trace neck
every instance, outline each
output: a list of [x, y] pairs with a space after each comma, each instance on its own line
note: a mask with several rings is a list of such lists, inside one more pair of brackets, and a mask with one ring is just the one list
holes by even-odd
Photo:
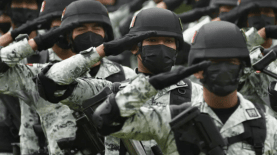
[[137, 56], [138, 66], [138, 71], [142, 73], [150, 74], [154, 74], [152, 73], [145, 67], [144, 66], [141, 61], [141, 56], [139, 55]]
[[223, 97], [215, 95], [215, 94], [211, 92], [207, 89], [204, 86], [203, 88], [203, 96], [205, 101], [210, 107], [220, 109], [225, 109], [233, 107], [238, 103], [237, 90], [228, 95]]
[[52, 48], [53, 50], [57, 55], [58, 56], [63, 60], [64, 60], [74, 55], [77, 55], [74, 53], [69, 49], [63, 49], [58, 46], [55, 44], [54, 45]]

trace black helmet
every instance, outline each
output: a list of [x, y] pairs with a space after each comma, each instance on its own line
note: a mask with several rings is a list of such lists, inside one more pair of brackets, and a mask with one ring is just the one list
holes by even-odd
[[224, 5], [233, 6], [237, 6], [238, 4], [238, 0], [211, 0], [210, 5], [211, 6], [220, 6]]
[[61, 27], [63, 27], [69, 24], [74, 22], [78, 22], [79, 24], [93, 22], [97, 22], [102, 23], [107, 34], [107, 40], [105, 41], [110, 41], [114, 39], [113, 31], [107, 9], [100, 2], [91, 0], [79, 0], [81, 1], [77, 1], [73, 2], [65, 8], [62, 18], [62, 22], [60, 26]]
[[246, 39], [242, 31], [234, 24], [228, 22], [222, 21], [216, 21], [205, 25], [201, 27], [201, 28], [195, 35], [192, 41], [191, 49], [189, 55], [189, 65], [195, 64], [206, 59], [225, 58], [237, 58], [242, 60], [245, 62], [246, 66], [250, 67], [251, 65], [249, 54], [246, 43]]
[[[52, 20], [55, 18], [61, 18], [63, 11], [67, 5], [68, 6], [71, 3], [77, 0], [44, 0], [42, 4], [39, 16], [41, 17], [42, 16], [51, 14], [53, 15], [53, 19]], [[51, 22], [50, 20], [47, 24], [43, 25], [42, 29], [43, 28], [49, 29], [50, 28], [50, 24]]]
[[242, 5], [248, 3], [254, 3], [258, 4], [259, 7], [268, 7], [272, 8], [277, 9], [277, 0], [241, 0], [241, 4], [239, 5]]
[[47, 14], [52, 14], [56, 16], [54, 17], [61, 17], [64, 9], [71, 3], [77, 0], [44, 0], [42, 4], [39, 16], [43, 16]]
[[143, 10], [137, 14], [137, 16], [133, 18], [130, 29], [129, 34], [142, 33], [140, 32], [151, 31], [156, 31], [158, 36], [162, 36], [175, 37], [178, 41], [180, 44], [180, 48], [184, 42], [182, 32], [182, 25], [179, 18], [178, 17], [174, 12], [164, 9], [158, 8], [149, 8], [151, 9], [147, 9]]

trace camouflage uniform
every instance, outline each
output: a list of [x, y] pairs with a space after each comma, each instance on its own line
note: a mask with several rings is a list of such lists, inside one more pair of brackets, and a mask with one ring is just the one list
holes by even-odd
[[[33, 154], [40, 151], [39, 142], [38, 138], [33, 128], [34, 125], [38, 124], [39, 120], [39, 119], [34, 109], [31, 109], [24, 101], [20, 99], [19, 102], [20, 102], [21, 114], [21, 124], [19, 133], [20, 139], [20, 148], [21, 154], [25, 155], [26, 154]], [[62, 59], [58, 57], [51, 47], [49, 50], [48, 48], [49, 60], [51, 62], [62, 61]], [[20, 62], [22, 63], [27, 62], [27, 60], [26, 59], [22, 59], [25, 60]]]
[[[94, 47], [83, 52], [79, 55], [77, 55], [57, 64], [56, 64], [48, 71], [47, 75], [52, 79], [58, 83], [62, 85], [71, 83], [77, 77], [85, 72], [86, 72], [86, 67], [91, 66], [92, 64], [88, 59], [89, 56], [91, 60], [96, 59], [100, 56], [96, 53]], [[172, 90], [184, 87], [188, 87], [188, 86], [184, 81], [180, 81], [180, 82], [176, 84], [166, 88], [160, 91], [154, 96], [152, 98], [145, 101], [145, 106], [162, 105], [169, 105], [170, 103], [170, 93]], [[105, 153], [108, 155], [119, 154], [120, 142], [118, 138], [107, 136], [105, 140]], [[198, 92], [202, 92], [202, 86], [198, 85], [199, 84], [192, 83], [192, 89], [194, 93], [192, 93], [192, 99], [193, 101], [195, 97], [197, 97]], [[147, 154], [151, 154], [151, 147], [157, 144], [153, 141], [146, 141], [148, 142], [143, 142]], [[60, 72], [63, 70], [63, 73]]]
[[[3, 102], [2, 101], [1, 99], [0, 102], [0, 122], [2, 122], [6, 120], [7, 118], [8, 120], [7, 116], [8, 118], [7, 113], [7, 109]], [[11, 153], [0, 153], [0, 155], [14, 155]]]
[[[0, 93], [6, 94], [18, 97], [22, 100], [38, 113], [40, 117], [43, 130], [47, 138], [49, 144], [48, 147], [50, 153], [55, 155], [64, 154], [58, 147], [56, 141], [57, 140], [64, 138], [74, 137], [77, 129], [76, 126], [76, 121], [72, 114], [73, 111], [67, 106], [61, 103], [53, 104], [45, 100], [40, 97], [33, 81], [32, 82], [32, 77], [33, 77], [40, 72], [42, 68], [48, 64], [34, 64], [30, 65], [18, 64], [19, 61], [28, 56], [35, 53], [29, 45], [27, 39], [24, 40], [7, 47], [3, 48], [0, 53], [1, 59], [4, 62], [10, 67], [8, 71], [0, 74]], [[73, 105], [72, 107], [78, 109], [80, 104], [84, 100], [91, 98], [95, 94], [97, 94], [100, 90], [106, 86], [110, 86], [112, 84], [110, 82], [103, 80], [98, 80], [83, 78], [81, 78], [77, 80], [79, 83], [72, 95], [73, 96], [68, 97], [72, 100], [65, 100], [62, 102], [69, 105]], [[90, 90], [86, 89], [89, 85]]]
[[[114, 136], [122, 138], [127, 138], [141, 140], [155, 139], [161, 148], [164, 154], [178, 154], [173, 133], [168, 123], [171, 121], [170, 109], [168, 105], [147, 106], [143, 106], [146, 100], [157, 94], [157, 91], [147, 82], [147, 78], [140, 76], [116, 95], [116, 101], [120, 110], [121, 117], [131, 117], [126, 120], [124, 125], [120, 131], [112, 134]], [[243, 122], [250, 120], [256, 119], [261, 117], [254, 105], [243, 97], [239, 92], [238, 95], [240, 101], [240, 105], [230, 117], [224, 125], [213, 111], [203, 100], [203, 92], [199, 91], [197, 96], [193, 99], [192, 106], [197, 106], [202, 113], [207, 113], [211, 116], [223, 137], [224, 138], [238, 135], [244, 132]], [[277, 154], [277, 149], [276, 139], [277, 137], [277, 120], [265, 113], [266, 121], [267, 133], [264, 148], [264, 154], [268, 155]], [[238, 142], [228, 147], [226, 151], [227, 154], [251, 154], [255, 155], [253, 148], [244, 142]]]
[[[270, 82], [274, 80], [274, 79], [262, 73], [263, 74], [256, 73], [256, 71], [252, 68], [245, 68], [244, 73], [240, 80], [240, 83], [244, 83], [243, 86], [239, 92], [247, 99], [251, 101], [251, 102], [255, 102], [268, 106], [265, 106], [266, 112], [275, 117], [277, 117], [277, 114], [270, 108], [269, 102], [269, 98], [267, 89]], [[250, 52], [250, 56], [251, 62], [252, 64], [256, 62], [260, 59], [262, 58], [262, 56], [261, 52], [254, 49], [253, 48], [260, 45], [264, 43], [265, 40], [258, 34], [256, 29], [254, 28], [243, 28], [245, 29], [241, 29], [245, 32], [245, 36], [247, 41], [247, 47]], [[193, 75], [192, 81], [196, 83], [195, 78]], [[200, 26], [195, 29], [197, 30], [201, 27]], [[203, 20], [204, 24], [207, 24], [204, 22]], [[276, 71], [272, 71], [275, 72], [276, 74]], [[185, 36], [188, 37], [188, 35]], [[273, 63], [276, 64], [276, 62]], [[275, 67], [270, 67], [273, 68]], [[198, 84], [198, 79], [197, 82]]]
[[[275, 79], [263, 73], [258, 73], [252, 68], [245, 68], [244, 73], [240, 80], [240, 83], [244, 83], [242, 89], [241, 87], [240, 93], [248, 100], [252, 102], [256, 102], [265, 105], [266, 111], [268, 113], [274, 117], [276, 118], [277, 117], [277, 113], [273, 111], [270, 107], [269, 103], [268, 87], [270, 82], [274, 80]], [[247, 46], [250, 53], [251, 64], [255, 63], [263, 57], [263, 55], [262, 54], [258, 45], [260, 45], [264, 43], [264, 39], [258, 35], [257, 31], [254, 27], [249, 29], [243, 29], [246, 31], [247, 41]], [[269, 70], [275, 73], [277, 73], [276, 69], [277, 61], [273, 61], [268, 67]]]

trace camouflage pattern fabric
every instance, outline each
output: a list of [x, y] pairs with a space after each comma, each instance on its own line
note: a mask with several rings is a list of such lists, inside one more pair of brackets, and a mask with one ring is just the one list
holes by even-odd
[[[246, 68], [244, 71], [244, 75], [240, 80], [240, 82], [246, 82], [240, 91], [245, 97], [247, 99], [253, 102], [255, 101], [261, 104], [266, 105], [267, 113], [271, 114], [272, 116], [277, 117], [276, 112], [275, 112], [270, 108], [269, 101], [268, 90], [269, 83], [275, 79], [263, 73], [258, 73], [252, 68]], [[257, 47], [254, 47], [250, 53], [251, 63], [253, 64], [260, 60], [263, 56], [260, 50], [261, 46]], [[277, 68], [277, 61], [273, 61], [275, 62], [270, 63], [267, 69], [275, 73], [277, 73], [276, 66]]]
[[35, 51], [33, 51], [31, 47], [28, 43], [28, 41], [29, 40], [25, 39], [21, 41], [20, 41], [9, 46], [7, 46], [1, 49], [0, 56], [1, 56], [1, 60], [7, 64], [8, 66], [13, 67], [19, 62], [25, 58], [35, 53]]
[[94, 47], [91, 48], [81, 52], [80, 53], [65, 60], [61, 62], [54, 64], [52, 68], [47, 72], [47, 76], [53, 80], [58, 84], [62, 85], [66, 85], [72, 83], [76, 78], [80, 77], [86, 73], [89, 69], [92, 66], [99, 61], [100, 61], [101, 57], [99, 55], [96, 51]]
[[[37, 135], [36, 134], [34, 131], [33, 126], [34, 125], [38, 124], [38, 116], [35, 111], [36, 110], [31, 109], [23, 100], [18, 100], [20, 101], [21, 115], [21, 123], [19, 135], [20, 135], [20, 148], [21, 154], [33, 154], [40, 151], [40, 149]], [[62, 61], [62, 59], [58, 57], [56, 53], [54, 52], [52, 48], [50, 48], [49, 50], [48, 48], [49, 57], [49, 61], [52, 62], [58, 61]], [[21, 63], [23, 62], [21, 61], [20, 61]]]
[[253, 28], [246, 28], [240, 29], [244, 32], [246, 39], [247, 47], [249, 51], [251, 51], [253, 47], [263, 44], [266, 41], [258, 34], [258, 30], [257, 32], [256, 28], [252, 27]]
[[[126, 87], [116, 96], [116, 100], [121, 112], [121, 116], [129, 117], [120, 131], [112, 134], [114, 136], [121, 138], [127, 138], [139, 140], [144, 140], [155, 139], [161, 148], [164, 154], [178, 154], [173, 134], [168, 123], [171, 121], [170, 109], [168, 105], [147, 106], [142, 106], [144, 101], [157, 93], [157, 91], [147, 84], [147, 78], [139, 77], [139, 79], [135, 80], [130, 84], [131, 86]], [[200, 91], [198, 95], [192, 103], [192, 106], [197, 106], [202, 113], [207, 113], [211, 116], [223, 137], [223, 138], [228, 137], [235, 136], [244, 132], [243, 122], [261, 117], [253, 103], [247, 100], [238, 92], [238, 97], [240, 101], [240, 105], [230, 117], [224, 125], [213, 111], [203, 100], [203, 92]], [[266, 118], [267, 134], [264, 149], [264, 155], [272, 155], [277, 153], [277, 146], [275, 140], [277, 133], [277, 120], [265, 113]], [[226, 153], [231, 155], [242, 154], [255, 154], [253, 148], [244, 142], [238, 142], [228, 147]], [[142, 99], [137, 96], [143, 96], [143, 99]], [[137, 81], [140, 85], [136, 84]], [[125, 100], [123, 99], [125, 95]]]
[[[176, 89], [183, 87], [187, 87], [187, 84], [182, 81], [180, 81], [175, 85], [162, 89], [164, 90], [157, 91], [157, 93], [145, 102], [141, 101], [138, 102], [142, 104], [137, 105], [137, 109], [133, 112], [129, 109], [124, 110], [132, 113], [131, 114], [127, 114], [128, 116], [135, 112], [136, 113], [141, 105], [147, 107], [156, 105], [157, 106], [165, 106], [170, 104], [170, 91]], [[118, 155], [119, 153], [120, 143], [119, 138], [116, 138], [112, 136], [107, 136], [105, 140], [105, 147], [106, 145], [105, 154], [108, 155]], [[139, 80], [140, 79], [134, 79], [132, 82], [131, 80], [132, 86], [128, 86], [124, 88], [124, 92], [119, 92], [121, 93], [134, 92], [134, 94], [138, 93], [141, 90], [145, 90], [145, 88], [139, 88], [132, 84], [136, 84], [135, 80]], [[199, 93], [201, 94], [203, 90], [201, 86], [197, 84], [193, 83], [192, 84], [192, 92], [196, 92], [192, 94], [192, 100], [195, 100], [200, 97], [196, 95]], [[147, 154], [151, 154], [151, 147], [157, 144], [155, 140], [150, 140], [148, 141], [142, 141], [142, 143], [145, 149], [146, 153]], [[132, 93], [130, 93], [128, 99], [130, 100], [134, 100], [133, 96], [134, 97]], [[126, 101], [123, 96], [122, 102]], [[148, 85], [146, 87], [152, 88], [152, 86]], [[142, 82], [144, 79], [141, 80]], [[135, 90], [132, 89], [135, 88]], [[152, 89], [148, 90], [151, 91], [151, 90]], [[139, 75], [142, 76], [144, 75]], [[122, 109], [124, 108], [119, 108]]]
[[28, 106], [24, 101], [20, 100], [19, 99], [20, 104], [21, 114], [21, 124], [19, 133], [20, 139], [20, 148], [21, 154], [25, 155], [30, 154], [28, 155], [34, 154], [34, 153], [39, 151], [40, 147], [39, 148], [38, 138], [35, 132], [34, 133], [33, 125], [38, 124], [39, 120], [38, 116], [35, 111]]
[[[29, 54], [18, 54], [20, 51], [24, 51], [27, 53], [33, 52], [28, 44], [27, 39], [2, 49], [0, 54], [4, 59], [0, 58], [11, 67], [7, 72], [0, 74], [0, 93], [6, 94], [18, 97], [26, 103], [32, 108], [36, 110], [40, 117], [43, 129], [48, 141], [49, 145], [49, 152], [54, 155], [63, 154], [63, 153], [58, 147], [56, 141], [57, 140], [64, 138], [74, 137], [77, 129], [75, 119], [72, 115], [72, 110], [67, 106], [63, 104], [53, 104], [46, 101], [40, 97], [38, 93], [35, 85], [31, 78], [40, 72], [42, 68], [48, 64], [34, 64], [30, 66], [21, 64], [15, 64], [18, 62], [25, 56]], [[73, 109], [84, 100], [88, 99], [92, 97], [105, 87], [111, 85], [111, 83], [107, 81], [102, 80], [84, 79], [76, 79], [80, 81], [70, 98], [73, 100], [69, 102], [65, 101], [62, 102], [69, 105], [73, 105]], [[87, 81], [91, 81], [92, 84], [90, 90], [87, 90], [87, 86], [89, 86]], [[12, 54], [8, 53], [9, 49]]]

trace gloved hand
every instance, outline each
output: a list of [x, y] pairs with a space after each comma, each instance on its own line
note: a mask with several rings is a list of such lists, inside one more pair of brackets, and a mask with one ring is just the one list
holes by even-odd
[[[33, 80], [35, 83], [39, 93], [42, 98], [52, 103], [57, 103], [69, 97], [72, 93], [77, 85], [76, 81], [69, 85], [60, 85], [56, 84], [53, 80], [47, 77], [46, 74], [53, 64], [50, 64], [41, 71]], [[59, 90], [66, 90], [64, 94], [61, 96], [56, 97], [54, 93]]]
[[34, 38], [35, 43], [36, 42], [38, 49], [38, 51], [46, 50], [46, 49], [50, 48], [59, 40], [59, 36], [72, 29], [78, 25], [80, 24], [78, 23], [72, 23], [62, 28], [58, 27], [59, 28], [53, 28], [49, 30], [49, 31], [43, 34], [39, 35]]
[[269, 26], [265, 26], [266, 38], [268, 38], [277, 39], [277, 25], [267, 25]]
[[202, 16], [209, 15], [218, 10], [218, 7], [216, 6], [207, 6], [209, 7], [200, 8], [196, 8], [190, 11], [185, 12], [181, 14], [178, 14], [179, 18], [181, 19], [182, 23], [187, 23], [195, 21], [201, 18]]
[[229, 12], [225, 14], [219, 16], [219, 18], [223, 21], [228, 21], [234, 23], [237, 19], [246, 14], [252, 9], [254, 9], [258, 7], [258, 5], [257, 4], [253, 2], [254, 3], [249, 3], [242, 5], [240, 5], [236, 7]]
[[126, 50], [130, 49], [135, 45], [141, 41], [142, 41], [147, 38], [154, 36], [157, 34], [155, 31], [147, 31], [149, 32], [145, 32], [138, 34], [128, 34], [119, 39], [114, 40], [109, 42], [107, 42], [103, 44], [104, 46], [105, 55], [107, 56], [112, 55], [117, 55], [121, 53]]
[[14, 41], [16, 37], [20, 34], [27, 34], [29, 35], [32, 31], [37, 30], [39, 25], [42, 25], [48, 22], [53, 18], [54, 14], [49, 14], [51, 15], [46, 15], [35, 19], [31, 21], [28, 21], [24, 24], [17, 28], [12, 31], [11, 30], [11, 35], [13, 39]]
[[277, 46], [272, 47], [267, 49], [261, 49], [261, 52], [264, 54], [262, 55], [267, 55], [272, 49], [277, 55]]
[[211, 62], [209, 61], [205, 61], [198, 64], [188, 67], [179, 66], [177, 69], [169, 72], [163, 73], [153, 76], [149, 79], [149, 83], [157, 90], [160, 90], [178, 82], [187, 77], [193, 74], [206, 69], [206, 68], [210, 66]]

